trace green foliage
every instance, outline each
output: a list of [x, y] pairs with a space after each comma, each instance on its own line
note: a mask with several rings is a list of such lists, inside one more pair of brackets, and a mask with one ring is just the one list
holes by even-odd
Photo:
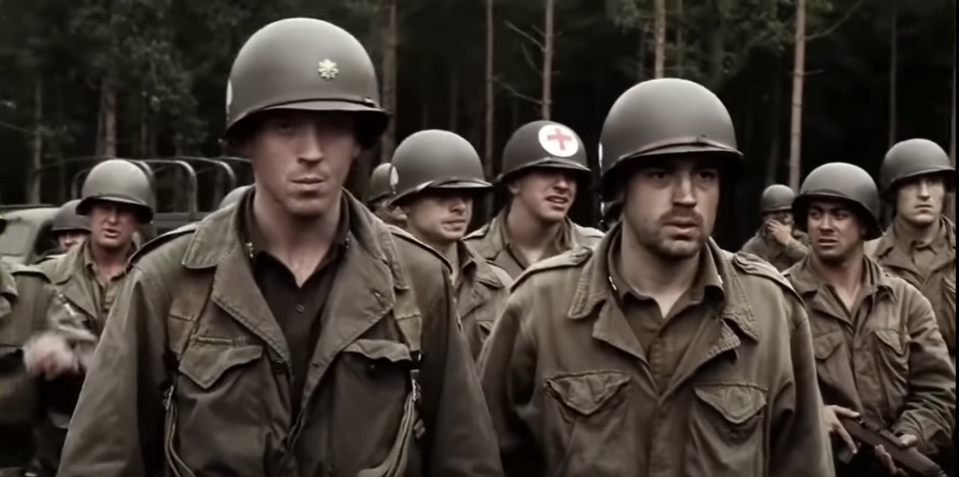
[[[337, 23], [360, 37], [378, 63], [383, 60], [383, 31], [387, 21], [383, 0], [279, 0], [268, 2], [249, 0], [0, 0], [0, 146], [4, 173], [0, 177], [5, 196], [21, 194], [32, 132], [41, 131], [46, 161], [92, 154], [96, 145], [101, 89], [105, 79], [116, 84], [119, 155], [139, 154], [143, 130], [150, 130], [153, 155], [171, 155], [175, 150], [210, 155], [220, 153], [217, 141], [223, 126], [225, 82], [236, 51], [250, 34], [270, 21], [292, 16], [311, 16]], [[900, 133], [948, 141], [950, 74], [954, 60], [953, 5], [951, 0], [904, 1], [900, 0], [810, 0], [808, 14], [808, 76], [804, 119], [807, 164], [838, 158], [873, 165], [887, 143], [889, 50], [893, 12], [898, 15]], [[702, 82], [720, 93], [735, 116], [743, 149], [757, 164], [786, 153], [796, 0], [668, 0], [667, 72]], [[452, 127], [478, 144], [482, 136], [485, 44], [485, 0], [399, 0], [398, 129], [403, 135], [423, 127]], [[650, 73], [653, 63], [653, 0], [555, 0], [554, 116], [594, 142], [608, 107], [619, 93]], [[535, 119], [538, 107], [518, 96], [540, 97], [545, 0], [497, 0], [494, 26], [497, 93], [496, 139], [498, 148], [516, 124]], [[41, 125], [34, 125], [36, 84], [43, 93]], [[768, 164], [755, 168], [756, 178], [764, 177]]]

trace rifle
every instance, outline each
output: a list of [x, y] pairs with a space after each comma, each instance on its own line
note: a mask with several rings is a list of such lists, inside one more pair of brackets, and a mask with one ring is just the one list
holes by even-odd
[[[912, 477], [949, 477], [940, 466], [914, 448], [906, 448], [902, 446], [899, 438], [887, 430], [880, 430], [866, 424], [860, 420], [845, 418], [839, 418], [844, 427], [853, 439], [862, 445], [871, 449], [881, 445], [890, 454], [895, 465]], [[854, 456], [850, 451], [836, 456], [839, 460], [848, 464]]]

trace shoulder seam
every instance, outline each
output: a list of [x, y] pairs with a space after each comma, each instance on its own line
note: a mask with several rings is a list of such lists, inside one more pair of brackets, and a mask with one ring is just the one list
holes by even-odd
[[581, 266], [592, 256], [593, 252], [591, 248], [583, 246], [578, 248], [535, 264], [523, 271], [514, 281], [510, 289], [511, 291], [515, 290], [532, 276], [549, 271], [573, 268]]
[[391, 225], [387, 225], [392, 237], [397, 238], [414, 245], [437, 258], [445, 266], [447, 270], [452, 270], [452, 267], [447, 259], [437, 251], [428, 245], [424, 243], [408, 232], [398, 227]]

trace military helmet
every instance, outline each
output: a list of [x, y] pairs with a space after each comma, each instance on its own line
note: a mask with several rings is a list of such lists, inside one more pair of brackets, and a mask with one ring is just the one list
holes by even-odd
[[234, 204], [238, 203], [243, 196], [253, 185], [245, 185], [236, 188], [229, 192], [221, 201], [218, 207], [218, 210], [223, 209]]
[[742, 166], [743, 155], [738, 149], [734, 125], [726, 107], [715, 94], [699, 84], [682, 79], [668, 78], [647, 81], [634, 86], [619, 97], [609, 111], [601, 133], [600, 150], [604, 195], [608, 198], [618, 194], [622, 178], [621, 167], [628, 163], [634, 163], [641, 158], [658, 157], [676, 154], [709, 154], [727, 158], [730, 166]]
[[90, 171], [83, 184], [80, 203], [76, 207], [77, 213], [88, 216], [95, 202], [103, 201], [130, 205], [136, 207], [141, 222], [148, 223], [152, 221], [155, 205], [155, 199], [152, 182], [146, 172], [139, 166], [129, 161], [120, 159], [110, 159], [99, 164]]
[[372, 172], [369, 183], [369, 198], [368, 203], [371, 204], [388, 199], [393, 195], [395, 186], [398, 179], [393, 169], [393, 165], [389, 163], [384, 163], [376, 167]]
[[766, 188], [762, 194], [761, 201], [761, 213], [769, 213], [791, 211], [794, 200], [796, 196], [795, 192], [790, 187], [779, 184], [775, 184]]
[[372, 145], [387, 127], [388, 115], [381, 109], [377, 76], [369, 54], [355, 37], [341, 28], [322, 20], [303, 18], [292, 18], [271, 23], [253, 34], [240, 50], [233, 64], [227, 88], [227, 138], [243, 120], [262, 111], [285, 109], [312, 111], [335, 111], [361, 114], [358, 133], [365, 145]]
[[76, 209], [81, 200], [78, 199], [67, 202], [60, 207], [54, 216], [52, 221], [51, 232], [55, 234], [70, 232], [85, 232], [89, 233], [91, 231], [88, 217], [79, 214]]
[[427, 130], [415, 133], [402, 141], [395, 151], [391, 162], [396, 179], [395, 190], [391, 202], [396, 203], [426, 189], [465, 190], [475, 192], [487, 191], [493, 186], [485, 180], [482, 162], [477, 152], [470, 142], [455, 133], [441, 130]]
[[880, 171], [880, 181], [884, 193], [891, 193], [903, 182], [920, 176], [935, 175], [942, 176], [948, 189], [952, 191], [955, 187], [955, 169], [946, 151], [934, 142], [924, 139], [912, 139], [897, 143], [888, 151], [883, 161]]
[[878, 239], [882, 234], [880, 223], [881, 201], [877, 185], [871, 176], [860, 167], [846, 163], [830, 163], [819, 167], [809, 173], [802, 185], [799, 195], [795, 198], [792, 209], [798, 226], [802, 229], [806, 229], [806, 220], [811, 202], [817, 199], [838, 200], [850, 205], [862, 221], [866, 229], [866, 240]]
[[529, 123], [517, 129], [506, 143], [502, 158], [502, 172], [495, 181], [500, 184], [508, 182], [520, 174], [532, 169], [559, 169], [571, 171], [584, 181], [588, 181], [591, 176], [586, 150], [580, 137], [568, 127], [556, 122], [543, 120]]
[[601, 208], [603, 223], [608, 227], [617, 222], [620, 218], [623, 212], [624, 204], [622, 200], [618, 199], [602, 203]]

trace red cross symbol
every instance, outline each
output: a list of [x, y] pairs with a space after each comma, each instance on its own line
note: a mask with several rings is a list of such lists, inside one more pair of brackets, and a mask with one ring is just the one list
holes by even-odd
[[561, 151], [565, 151], [567, 141], [575, 141], [575, 138], [567, 134], [566, 135], [561, 128], [557, 127], [553, 129], [553, 133], [545, 137], [548, 140], [557, 143]]

